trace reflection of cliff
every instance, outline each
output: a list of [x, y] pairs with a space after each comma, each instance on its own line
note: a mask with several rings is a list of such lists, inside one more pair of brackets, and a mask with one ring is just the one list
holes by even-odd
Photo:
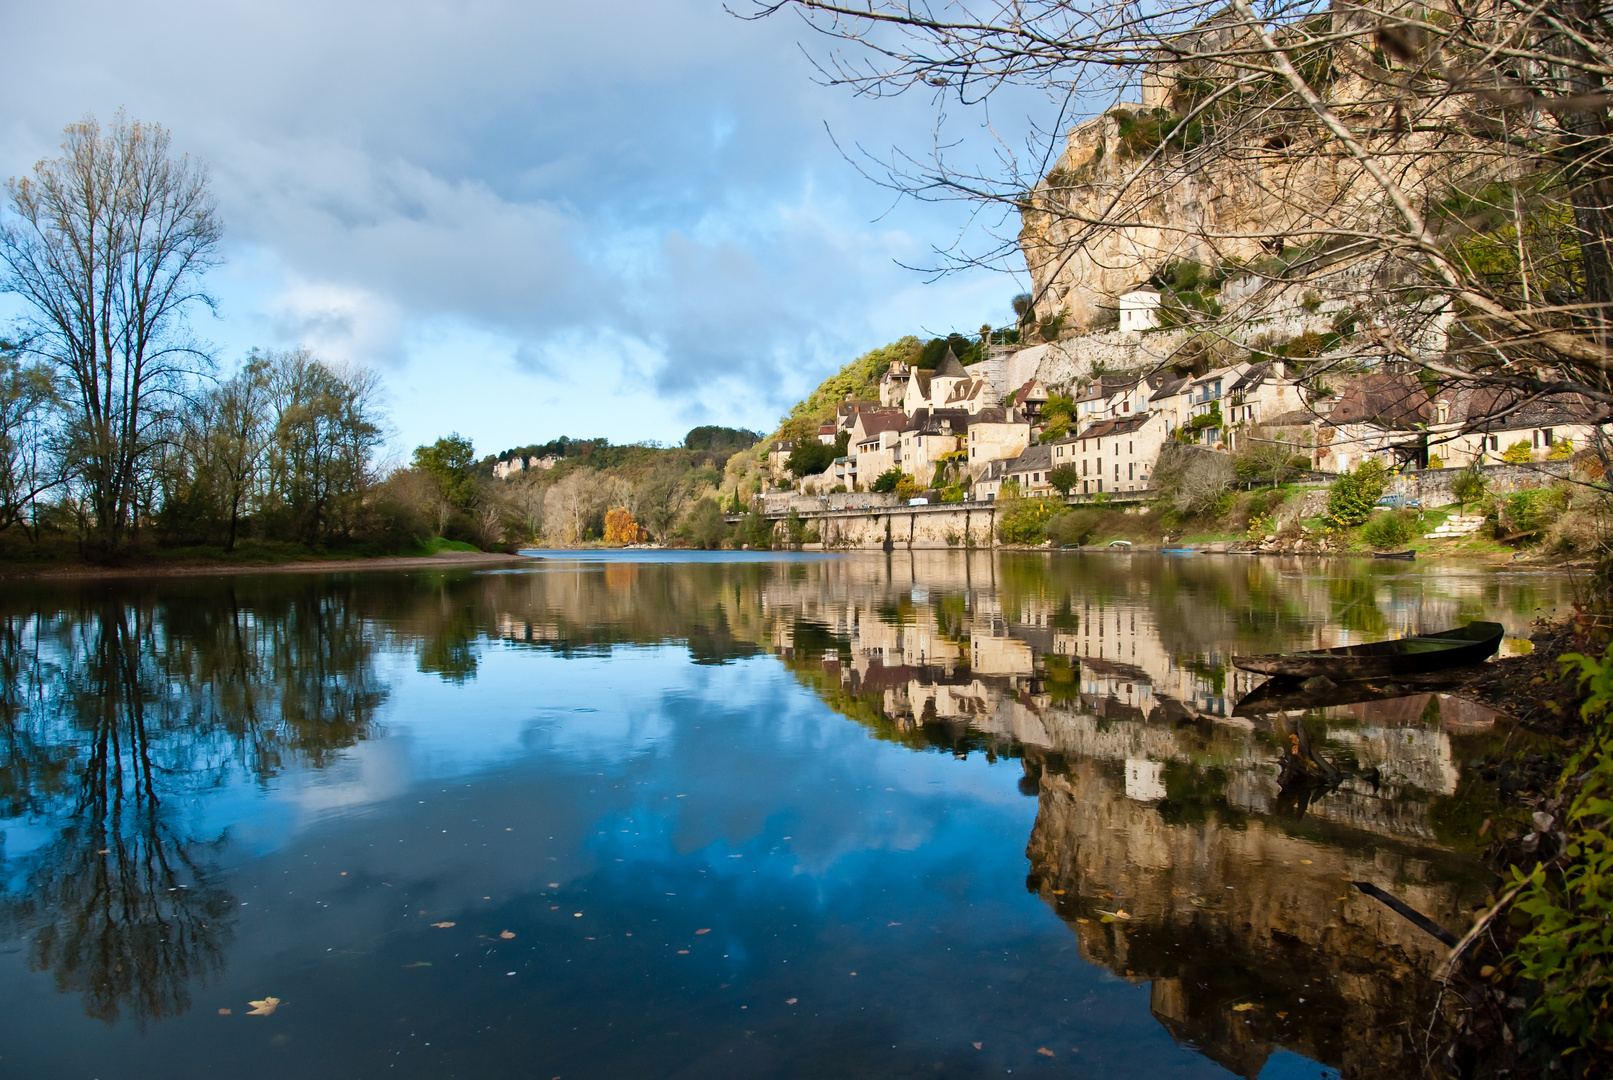
[[[1130, 979], [1151, 982], [1153, 1011], [1170, 1032], [1242, 1076], [1256, 1077], [1272, 1048], [1282, 1047], [1343, 1069], [1345, 1076], [1420, 1075], [1413, 1024], [1433, 1007], [1429, 974], [1445, 950], [1435, 940], [1348, 885], [1353, 878], [1375, 881], [1446, 926], [1460, 926], [1470, 905], [1483, 899], [1482, 880], [1439, 854], [1332, 834], [1326, 844], [1302, 838], [1274, 824], [1180, 790], [1164, 802], [1146, 803], [1127, 796], [1129, 778], [1097, 762], [1081, 761], [1064, 774], [1041, 772], [1037, 819], [1028, 846], [1031, 885], [1071, 925], [1084, 956]], [[1027, 756], [1027, 771], [1035, 774], [1041, 759]], [[1104, 921], [1114, 911], [1130, 917]]]

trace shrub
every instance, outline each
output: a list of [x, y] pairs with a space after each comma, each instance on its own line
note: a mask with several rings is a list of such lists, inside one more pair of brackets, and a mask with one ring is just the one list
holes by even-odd
[[1084, 545], [1089, 542], [1102, 521], [1102, 512], [1089, 509], [1079, 509], [1058, 514], [1050, 519], [1043, 528], [1043, 533], [1057, 545]]
[[820, 473], [826, 470], [833, 462], [836, 455], [834, 447], [814, 440], [808, 441], [798, 441], [787, 459], [786, 466], [791, 473], [798, 477]]
[[721, 509], [716, 501], [709, 497], [700, 500], [691, 510], [681, 530], [685, 540], [698, 547], [709, 549], [720, 547], [728, 532], [728, 527], [723, 518]]
[[892, 468], [882, 473], [870, 484], [869, 491], [877, 493], [887, 493], [895, 491], [898, 485], [904, 478], [903, 472], [897, 468]]
[[1555, 488], [1533, 488], [1507, 495], [1499, 509], [1498, 526], [1506, 535], [1535, 534], [1544, 531], [1568, 505], [1569, 499], [1566, 491]]
[[1213, 512], [1232, 485], [1234, 478], [1234, 464], [1229, 456], [1193, 446], [1174, 442], [1163, 446], [1151, 475], [1150, 485], [1166, 498], [1177, 513], [1191, 516]]
[[1596, 726], [1589, 744], [1569, 761], [1559, 785], [1560, 792], [1583, 780], [1565, 815], [1564, 826], [1568, 841], [1561, 859], [1550, 869], [1539, 863], [1531, 873], [1513, 867], [1513, 884], [1521, 890], [1516, 908], [1529, 922], [1508, 961], [1520, 975], [1541, 986], [1532, 1011], [1579, 1047], [1607, 1051], [1613, 1047], [1613, 939], [1607, 928], [1613, 924], [1613, 729], [1605, 715], [1613, 696], [1613, 647], [1599, 658], [1572, 653], [1560, 657], [1566, 668], [1578, 665], [1581, 685], [1590, 691], [1580, 710], [1582, 718]]
[[894, 490], [899, 500], [906, 501], [919, 495], [923, 490], [912, 477], [903, 473]]
[[1399, 549], [1414, 538], [1417, 528], [1417, 514], [1411, 511], [1389, 511], [1373, 515], [1360, 530], [1360, 536], [1376, 549]]
[[1045, 527], [1057, 514], [1060, 507], [1057, 503], [1042, 499], [1023, 499], [1012, 501], [999, 516], [998, 531], [999, 538], [1003, 543], [1020, 544], [1038, 544], [1047, 538]]
[[1427, 467], [1430, 469], [1444, 469], [1444, 464], [1443, 460], [1438, 454], [1430, 454]]
[[1287, 464], [1289, 469], [1299, 471], [1309, 471], [1313, 465], [1310, 456], [1306, 454], [1295, 454], [1288, 459]]
[[1558, 439], [1553, 444], [1547, 456], [1549, 460], [1566, 460], [1572, 458], [1574, 451], [1573, 441], [1569, 439]]
[[1361, 523], [1369, 517], [1375, 504], [1387, 488], [1387, 471], [1381, 460], [1370, 456], [1352, 471], [1341, 475], [1330, 487], [1327, 517], [1330, 523], [1339, 527], [1350, 527]]
[[1462, 506], [1479, 502], [1484, 497], [1488, 481], [1484, 474], [1476, 466], [1465, 470], [1452, 484], [1452, 492]]
[[1272, 535], [1275, 531], [1273, 519], [1265, 514], [1252, 514], [1247, 522], [1246, 535], [1249, 540], [1258, 542], [1264, 540], [1268, 535]]
[[1504, 462], [1516, 464], [1529, 463], [1532, 459], [1532, 448], [1529, 442], [1521, 440], [1508, 446], [1501, 456]]

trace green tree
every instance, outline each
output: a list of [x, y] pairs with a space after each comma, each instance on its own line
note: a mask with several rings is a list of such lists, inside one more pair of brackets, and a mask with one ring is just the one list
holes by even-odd
[[1051, 470], [1048, 475], [1050, 484], [1064, 495], [1068, 496], [1070, 492], [1079, 482], [1079, 473], [1073, 465], [1060, 465]]
[[445, 498], [458, 510], [468, 509], [477, 492], [477, 485], [471, 471], [475, 463], [473, 443], [456, 432], [440, 438], [430, 445], [417, 447], [413, 452], [412, 465], [430, 475], [441, 485]]
[[1367, 458], [1352, 471], [1340, 475], [1330, 487], [1327, 518], [1335, 525], [1345, 527], [1358, 525], [1370, 516], [1378, 499], [1382, 497], [1388, 482], [1387, 469], [1379, 458], [1373, 456]]
[[798, 440], [787, 459], [786, 466], [797, 478], [824, 472], [833, 462], [836, 455], [834, 446], [814, 440]]
[[18, 349], [0, 341], [0, 531], [21, 522], [26, 532], [25, 514], [38, 497], [61, 483], [65, 479], [64, 466], [51, 420], [59, 402], [52, 370], [46, 365], [29, 365], [20, 360]]

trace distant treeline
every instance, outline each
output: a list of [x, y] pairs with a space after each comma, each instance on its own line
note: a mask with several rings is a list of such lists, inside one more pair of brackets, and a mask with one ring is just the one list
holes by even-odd
[[[654, 452], [665, 448], [646, 443], [616, 445], [604, 438], [576, 439], [563, 436], [545, 443], [513, 448], [483, 458], [478, 466], [490, 477], [495, 463], [519, 458], [527, 463], [536, 458], [577, 459], [594, 468], [612, 468], [630, 464], [642, 459], [647, 451]], [[731, 453], [750, 448], [763, 437], [762, 433], [745, 429], [705, 425], [690, 429], [681, 444], [683, 449], [716, 453]]]

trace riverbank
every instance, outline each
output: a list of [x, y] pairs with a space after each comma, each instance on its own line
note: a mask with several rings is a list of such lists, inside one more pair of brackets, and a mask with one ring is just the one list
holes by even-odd
[[473, 568], [480, 569], [527, 565], [532, 561], [525, 556], [483, 552], [446, 551], [430, 556], [382, 556], [351, 558], [303, 559], [280, 562], [234, 563], [202, 562], [131, 563], [117, 566], [99, 566], [87, 563], [20, 565], [0, 565], [0, 581], [118, 579], [176, 578], [278, 574]]

